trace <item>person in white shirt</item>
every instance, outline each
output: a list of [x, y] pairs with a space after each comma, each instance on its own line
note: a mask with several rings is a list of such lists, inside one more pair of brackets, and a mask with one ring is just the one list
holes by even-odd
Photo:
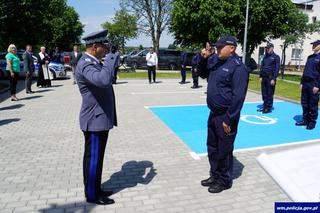
[[153, 76], [153, 82], [156, 83], [156, 68], [158, 65], [158, 59], [157, 55], [154, 51], [153, 47], [150, 47], [149, 52], [146, 56], [147, 65], [148, 71], [148, 77], [150, 85], [151, 83], [151, 72]]

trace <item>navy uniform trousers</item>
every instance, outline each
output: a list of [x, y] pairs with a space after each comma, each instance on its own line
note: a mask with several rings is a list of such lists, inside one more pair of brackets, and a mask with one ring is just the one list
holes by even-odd
[[261, 85], [261, 89], [263, 102], [263, 108], [271, 110], [273, 106], [273, 102], [275, 90], [275, 85], [273, 86], [270, 84], [272, 79], [272, 77], [267, 76], [263, 76], [265, 77], [262, 77]]
[[212, 111], [209, 116], [208, 123], [208, 134], [207, 143], [208, 155], [210, 166], [210, 173], [211, 177], [214, 177], [215, 181], [221, 185], [228, 187], [232, 187], [233, 161], [233, 156], [234, 142], [236, 137], [238, 122], [239, 124], [240, 114], [231, 125], [232, 132], [227, 135], [224, 131], [222, 123], [226, 115], [225, 111], [221, 113], [217, 112], [213, 113]]
[[101, 180], [103, 164], [104, 153], [107, 142], [108, 136], [109, 131], [93, 132], [87, 131], [83, 131], [85, 139], [85, 149], [83, 163], [83, 171], [85, 190], [85, 195], [87, 199], [92, 200], [96, 199], [99, 194], [100, 194], [101, 190]]
[[192, 66], [192, 74], [193, 82], [193, 86], [198, 87], [199, 83], [198, 84], [199, 80], [199, 76], [198, 72], [195, 72], [197, 68], [197, 66]]
[[303, 110], [303, 118], [307, 123], [311, 125], [315, 125], [318, 115], [318, 109], [319, 95], [317, 94], [313, 94], [313, 89], [314, 85], [313, 81], [303, 81], [302, 84], [301, 99], [301, 103]]
[[181, 69], [181, 73], [182, 81], [184, 84], [186, 81], [186, 67], [182, 65]]

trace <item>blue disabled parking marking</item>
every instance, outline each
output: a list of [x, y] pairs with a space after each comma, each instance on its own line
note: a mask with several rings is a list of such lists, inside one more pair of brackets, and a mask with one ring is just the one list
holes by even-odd
[[[283, 101], [274, 103], [274, 110], [268, 114], [264, 114], [257, 112], [258, 107], [260, 107], [259, 103], [245, 103], [242, 110], [238, 130], [238, 134], [235, 143], [235, 149], [248, 149], [268, 146], [288, 144], [292, 143], [310, 141], [320, 139], [320, 125], [317, 125], [314, 130], [306, 130], [305, 127], [301, 127], [295, 126], [295, 122], [302, 119], [301, 115], [302, 111], [301, 105]], [[207, 121], [209, 113], [209, 110], [206, 105], [196, 105], [192, 106], [175, 106], [153, 107], [147, 107], [156, 115], [196, 154], [202, 154], [207, 152], [206, 148], [207, 130]]]

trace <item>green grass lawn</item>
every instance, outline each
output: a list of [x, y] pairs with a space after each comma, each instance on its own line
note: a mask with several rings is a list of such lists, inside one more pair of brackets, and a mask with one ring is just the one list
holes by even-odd
[[[293, 100], [298, 101], [300, 101], [301, 94], [300, 90], [300, 86], [301, 85], [283, 81], [280, 79], [278, 79], [277, 82], [275, 93], [275, 95]], [[251, 74], [250, 77], [249, 85], [249, 89], [260, 92], [261, 90], [261, 86], [259, 78], [259, 77], [260, 76]], [[299, 80], [300, 82], [300, 77]]]
[[[301, 93], [300, 90], [300, 86], [301, 85], [288, 82], [281, 80], [279, 75], [276, 87], [276, 93], [275, 95], [293, 100], [298, 101], [300, 101], [300, 97]], [[129, 78], [134, 79], [132, 78], [141, 79], [147, 79], [148, 77], [147, 72], [121, 72], [117, 74], [120, 78]], [[249, 89], [255, 91], [259, 92], [261, 91], [261, 87], [259, 79], [259, 76], [255, 74], [251, 74], [250, 77], [249, 85]], [[181, 77], [180, 73], [164, 72], [158, 72], [157, 74], [157, 78], [181, 78]], [[292, 75], [285, 75], [284, 79], [287, 80], [295, 81], [299, 82], [301, 77], [300, 76]], [[187, 71], [187, 78], [190, 79], [191, 77], [191, 73]]]

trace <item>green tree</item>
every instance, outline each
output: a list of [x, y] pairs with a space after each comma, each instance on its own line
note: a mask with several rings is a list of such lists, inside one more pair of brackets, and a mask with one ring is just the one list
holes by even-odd
[[286, 61], [286, 49], [289, 45], [298, 43], [303, 44], [303, 40], [308, 36], [306, 35], [319, 31], [320, 27], [320, 22], [312, 23], [308, 23], [308, 16], [305, 14], [301, 12], [293, 12], [289, 14], [288, 25], [288, 33], [285, 35], [281, 37], [283, 41], [282, 49], [281, 74], [282, 78], [284, 77], [284, 73]]
[[[174, 0], [170, 29], [173, 33], [177, 41], [181, 44], [189, 45], [196, 44], [204, 44], [207, 40], [216, 41], [222, 34], [230, 34], [236, 36], [241, 44], [243, 43], [246, 5], [246, 0], [208, 0], [204, 1], [198, 0]], [[247, 50], [247, 54], [251, 55], [256, 47], [262, 42], [268, 39], [280, 38], [288, 32], [288, 17], [293, 11], [298, 12], [291, 0], [250, 0]]]
[[117, 11], [114, 17], [111, 22], [106, 22], [102, 24], [103, 29], [108, 29], [108, 36], [109, 42], [115, 45], [122, 46], [123, 50], [127, 40], [132, 39], [137, 37], [138, 28], [137, 27], [137, 20], [136, 16], [128, 14], [124, 9], [120, 9], [122, 10]]
[[31, 44], [35, 46], [44, 45], [51, 47], [54, 45], [58, 45], [65, 49], [71, 48], [72, 44], [80, 41], [80, 37], [83, 31], [83, 26], [79, 20], [79, 16], [73, 8], [67, 5], [66, 0], [0, 0], [0, 46], [2, 49], [7, 47], [10, 43], [14, 43], [20, 48], [24, 48], [27, 43]]
[[170, 19], [170, 14], [172, 2], [174, 0], [120, 0], [120, 6], [129, 12], [129, 13], [134, 14], [137, 18], [137, 23], [139, 31], [144, 34], [151, 37], [154, 49], [158, 53], [160, 40], [162, 34], [164, 30], [168, 27]]

